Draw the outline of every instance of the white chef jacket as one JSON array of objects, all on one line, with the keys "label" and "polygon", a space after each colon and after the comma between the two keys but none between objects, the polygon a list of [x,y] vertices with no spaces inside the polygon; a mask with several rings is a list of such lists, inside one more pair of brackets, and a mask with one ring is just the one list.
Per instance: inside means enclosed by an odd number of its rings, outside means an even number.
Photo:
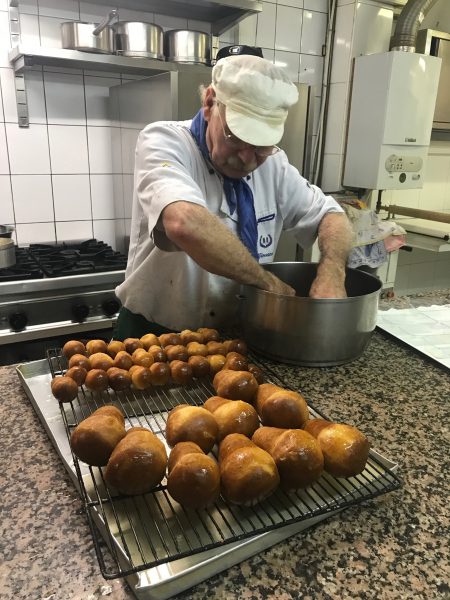
[{"label": "white chef jacket", "polygon": [[[205,271],[166,237],[158,221],[164,208],[174,201],[188,201],[205,207],[237,235],[237,210],[231,215],[223,188],[222,178],[203,157],[189,129],[191,121],[177,122],[168,121],[151,123],[140,132],[136,147],[131,234],[125,281],[115,289],[122,304],[129,310],[172,330],[195,329],[202,326],[223,327],[235,323],[238,304],[239,283]],[[282,229],[292,232],[303,249],[313,244],[321,220],[327,212],[344,212],[335,200],[310,183],[290,164],[284,152],[280,151],[269,158],[246,178],[253,193],[258,232],[258,251],[260,264],[272,262]]]}]

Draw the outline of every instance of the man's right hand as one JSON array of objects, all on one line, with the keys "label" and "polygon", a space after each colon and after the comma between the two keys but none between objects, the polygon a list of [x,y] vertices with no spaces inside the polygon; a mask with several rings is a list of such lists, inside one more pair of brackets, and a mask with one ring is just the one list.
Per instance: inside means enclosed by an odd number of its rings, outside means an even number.
[{"label": "man's right hand", "polygon": [[267,291],[281,295],[292,296],[296,296],[296,291],[290,286],[268,271],[265,271],[264,284],[258,287]]}]

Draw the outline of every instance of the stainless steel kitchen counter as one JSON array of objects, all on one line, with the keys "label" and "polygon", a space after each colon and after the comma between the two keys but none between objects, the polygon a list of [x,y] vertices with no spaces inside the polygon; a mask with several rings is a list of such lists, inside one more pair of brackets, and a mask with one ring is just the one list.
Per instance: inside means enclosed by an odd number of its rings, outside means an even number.
[{"label": "stainless steel kitchen counter", "polygon": [[[445,533],[448,528],[448,447],[444,431],[450,396],[450,376],[448,371],[376,332],[363,357],[348,365],[323,369],[307,369],[269,363],[287,383],[301,389],[308,400],[330,418],[354,424],[362,429],[381,453],[399,463],[399,473],[404,482],[400,490],[346,510],[313,528],[279,544],[178,596],[178,600],[223,599],[333,599],[435,598],[448,597],[450,576]],[[0,418],[2,433],[0,440],[2,534],[1,538],[0,593],[1,600],[92,600],[105,597],[120,600],[135,597],[121,580],[105,581],[101,576],[79,497],[21,387],[14,367],[1,367],[0,372]]]}]

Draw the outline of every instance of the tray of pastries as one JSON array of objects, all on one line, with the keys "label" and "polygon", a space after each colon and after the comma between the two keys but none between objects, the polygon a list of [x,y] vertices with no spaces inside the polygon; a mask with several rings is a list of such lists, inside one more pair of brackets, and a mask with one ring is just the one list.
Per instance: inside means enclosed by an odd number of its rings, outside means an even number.
[{"label": "tray of pastries", "polygon": [[[157,336],[151,332],[139,339],[106,342],[102,340],[68,341],[62,349],[49,350],[48,357],[52,375],[51,392],[60,406],[87,515],[102,573],[107,578],[125,576],[278,528],[338,510],[398,488],[399,482],[394,472],[376,457],[365,434],[349,423],[332,423],[308,404],[299,390],[292,390],[249,356],[245,342],[239,339],[221,340],[217,330],[203,328]],[[105,552],[104,540],[111,552]]]}]

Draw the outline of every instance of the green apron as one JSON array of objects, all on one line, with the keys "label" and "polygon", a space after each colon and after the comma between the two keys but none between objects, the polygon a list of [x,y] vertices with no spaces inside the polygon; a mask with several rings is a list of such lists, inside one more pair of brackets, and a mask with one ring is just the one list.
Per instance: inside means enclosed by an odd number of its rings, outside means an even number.
[{"label": "green apron", "polygon": [[139,314],[133,313],[124,307],[122,306],[120,309],[117,320],[116,326],[113,333],[113,339],[122,341],[127,338],[140,338],[148,333],[153,333],[158,336],[164,333],[170,333],[170,330],[156,323],[148,321],[146,318]]}]

